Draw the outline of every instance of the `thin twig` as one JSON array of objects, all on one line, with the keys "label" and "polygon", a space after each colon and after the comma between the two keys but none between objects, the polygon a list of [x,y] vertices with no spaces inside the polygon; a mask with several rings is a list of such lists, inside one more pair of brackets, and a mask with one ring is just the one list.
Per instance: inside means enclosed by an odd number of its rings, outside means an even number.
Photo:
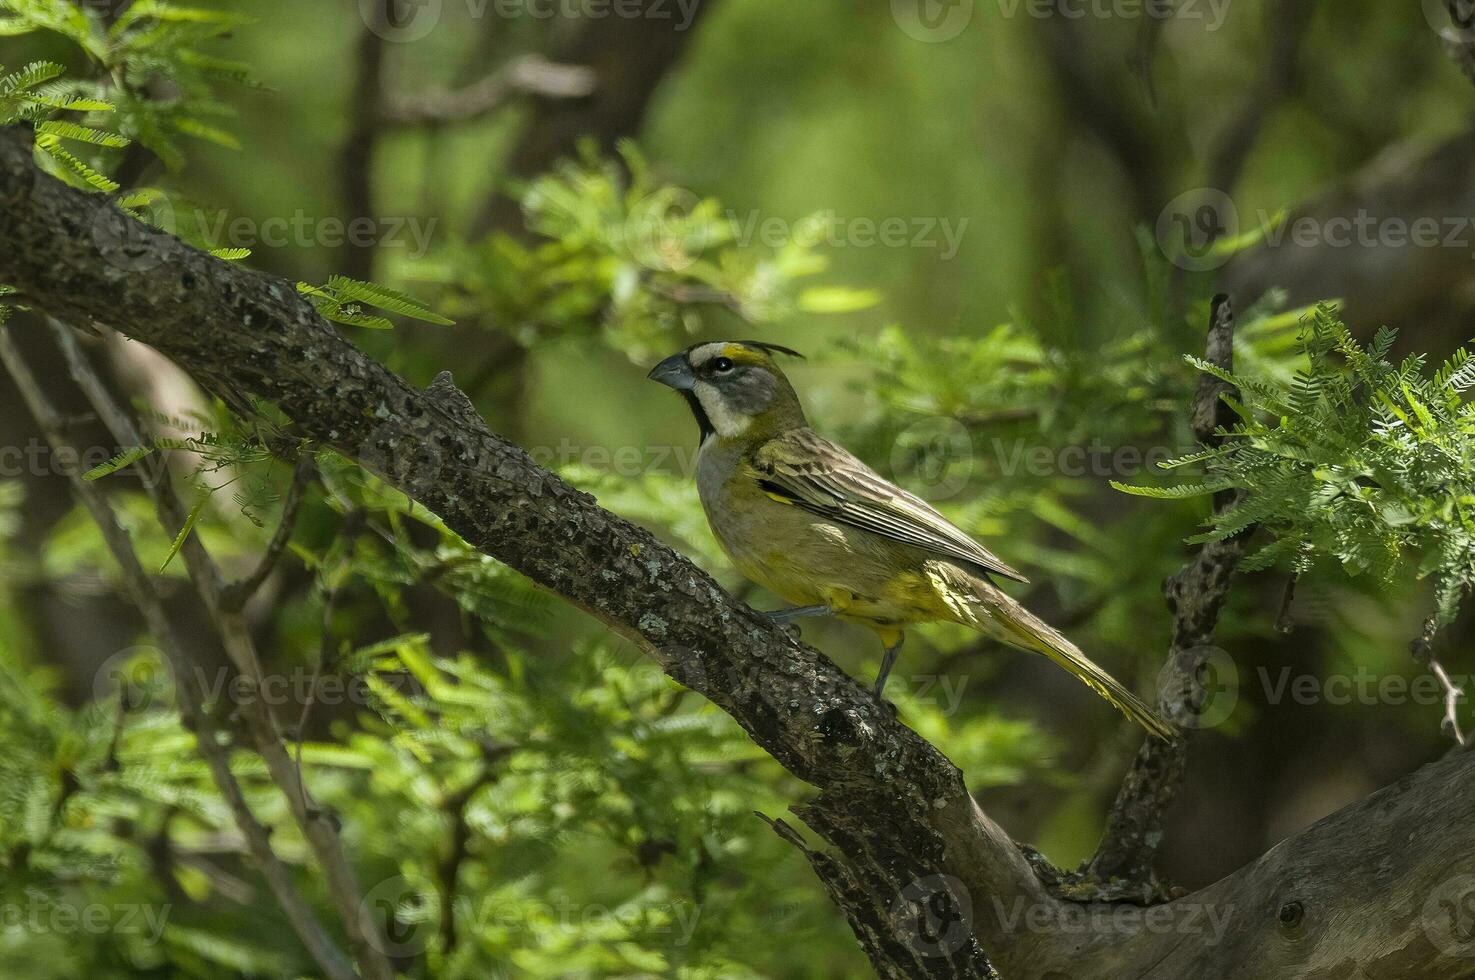
[{"label": "thin twig", "polygon": [[291,539],[306,489],[310,484],[316,471],[312,456],[305,453],[300,456],[294,469],[292,480],[283,501],[281,517],[275,532],[255,569],[243,578],[225,585],[222,591],[221,602],[224,607],[233,610],[241,609],[267,580]]},{"label": "thin twig", "polygon": [[396,126],[437,125],[471,121],[486,117],[505,107],[519,94],[554,99],[585,98],[594,92],[596,83],[595,73],[587,67],[557,63],[536,55],[527,55],[513,60],[474,84],[455,90],[434,90],[387,101],[383,111],[383,123]]},{"label": "thin twig", "polygon": [[456,948],[458,941],[455,919],[456,895],[460,869],[468,855],[472,831],[468,818],[469,805],[479,791],[495,782],[498,777],[496,762],[498,757],[510,751],[510,747],[498,746],[488,750],[485,768],[467,786],[444,801],[443,807],[452,817],[452,831],[446,855],[436,868],[440,893],[440,920],[441,954],[446,957]]},{"label": "thin twig", "polygon": [[744,307],[741,298],[727,291],[706,287],[686,285],[668,285],[654,279],[647,279],[645,285],[648,290],[680,304],[699,304],[720,306],[729,310],[747,322],[752,323],[753,318]]},{"label": "thin twig", "polygon": [[[274,784],[284,793],[294,818],[317,859],[340,918],[351,941],[353,956],[367,980],[392,980],[394,972],[383,952],[387,947],[367,906],[334,824],[298,782],[292,759],[285,749],[275,719],[262,694],[264,675],[253,639],[239,611],[227,610],[221,602],[223,579],[218,567],[196,533],[186,536],[180,550],[193,585],[220,636],[227,655],[249,687],[237,707]],[[121,409],[94,370],[67,325],[54,318],[48,319],[72,374],[115,439],[122,445],[140,445],[143,439],[130,416]],[[162,526],[170,535],[185,523],[186,511],[164,472],[146,484]]]},{"label": "thin twig", "polygon": [[1440,627],[1438,613],[1433,613],[1426,618],[1421,633],[1410,644],[1410,651],[1416,661],[1427,665],[1439,682],[1443,691],[1445,712],[1441,727],[1450,734],[1461,749],[1469,749],[1470,743],[1459,722],[1458,715],[1458,705],[1464,694],[1463,689],[1456,685],[1434,652],[1434,641]]},{"label": "thin twig", "polygon": [[1282,597],[1275,621],[1274,628],[1280,633],[1291,633],[1294,629],[1294,623],[1292,617],[1292,606],[1294,602],[1299,575],[1293,572],[1287,579],[1283,590]]},{"label": "thin twig", "polygon": [[[303,749],[306,738],[306,728],[316,701],[317,690],[324,670],[336,662],[336,650],[334,646],[332,622],[336,605],[341,589],[337,587],[323,589],[324,602],[318,660],[315,666],[310,685],[299,715],[296,731],[295,765],[299,791],[305,794],[306,790],[303,784]],[[362,518],[362,512],[353,508],[346,513],[341,534],[350,536],[356,533],[358,523]]]},{"label": "thin twig", "polygon": [[69,461],[78,458],[63,435],[64,423],[12,343],[8,331],[0,327],[0,360],[9,372],[33,416],[64,467],[72,487],[96,523],[107,546],[121,570],[124,585],[150,631],[166,654],[180,692],[180,710],[185,726],[195,733],[197,747],[271,889],[289,922],[316,963],[334,980],[356,980],[356,975],[343,953],[335,946],[270,845],[270,832],[255,818],[230,767],[229,750],[216,723],[204,709],[206,700],[187,654],[163,608],[152,581],[140,563],[125,530],[98,489],[81,478],[80,472]]}]

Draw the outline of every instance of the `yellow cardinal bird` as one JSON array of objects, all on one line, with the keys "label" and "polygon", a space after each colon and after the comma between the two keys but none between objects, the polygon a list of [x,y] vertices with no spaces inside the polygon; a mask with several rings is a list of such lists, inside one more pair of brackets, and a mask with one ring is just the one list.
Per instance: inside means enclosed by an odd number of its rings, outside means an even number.
[{"label": "yellow cardinal bird", "polygon": [[714,534],[737,568],[747,577],[796,606],[770,615],[781,623],[805,616],[829,614],[873,628],[883,642],[884,654],[874,691],[879,699],[909,625],[931,621],[955,621],[1014,647],[1046,655],[1155,736],[1170,740],[1176,733],[1152,709],[1091,661],[1075,645],[998,588],[992,577],[1027,580],[920,499],[888,482],[853,455],[810,429],[795,391],[773,358],[776,353],[800,356],[785,347],[753,341],[701,343],[664,359],[648,376],[682,393],[701,428],[697,475],[701,501]]}]

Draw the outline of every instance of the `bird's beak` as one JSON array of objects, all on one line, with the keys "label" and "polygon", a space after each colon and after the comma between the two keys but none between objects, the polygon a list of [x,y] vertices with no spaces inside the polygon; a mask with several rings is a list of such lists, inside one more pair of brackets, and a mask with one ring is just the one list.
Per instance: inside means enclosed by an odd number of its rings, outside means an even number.
[{"label": "bird's beak", "polygon": [[684,354],[675,354],[658,363],[648,374],[649,379],[658,382],[678,391],[690,391],[695,387],[696,377],[687,363]]}]

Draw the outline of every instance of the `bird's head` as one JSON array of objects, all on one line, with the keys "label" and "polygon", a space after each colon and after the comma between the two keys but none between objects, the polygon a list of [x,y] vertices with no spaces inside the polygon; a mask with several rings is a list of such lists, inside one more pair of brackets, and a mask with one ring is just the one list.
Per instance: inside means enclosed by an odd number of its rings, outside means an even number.
[{"label": "bird's head", "polygon": [[723,341],[695,345],[664,359],[647,376],[680,392],[687,401],[699,425],[703,443],[711,435],[725,438],[770,436],[807,424],[798,397],[774,358],[775,353],[801,357],[797,352],[782,346],[755,341]]}]

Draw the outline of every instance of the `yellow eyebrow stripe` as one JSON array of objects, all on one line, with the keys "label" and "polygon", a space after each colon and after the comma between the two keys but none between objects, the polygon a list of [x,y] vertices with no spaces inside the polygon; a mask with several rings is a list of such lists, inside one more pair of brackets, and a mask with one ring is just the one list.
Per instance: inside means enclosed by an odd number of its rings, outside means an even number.
[{"label": "yellow eyebrow stripe", "polygon": [[719,354],[736,362],[754,365],[761,365],[767,363],[769,359],[765,353],[737,344],[726,344]]}]

